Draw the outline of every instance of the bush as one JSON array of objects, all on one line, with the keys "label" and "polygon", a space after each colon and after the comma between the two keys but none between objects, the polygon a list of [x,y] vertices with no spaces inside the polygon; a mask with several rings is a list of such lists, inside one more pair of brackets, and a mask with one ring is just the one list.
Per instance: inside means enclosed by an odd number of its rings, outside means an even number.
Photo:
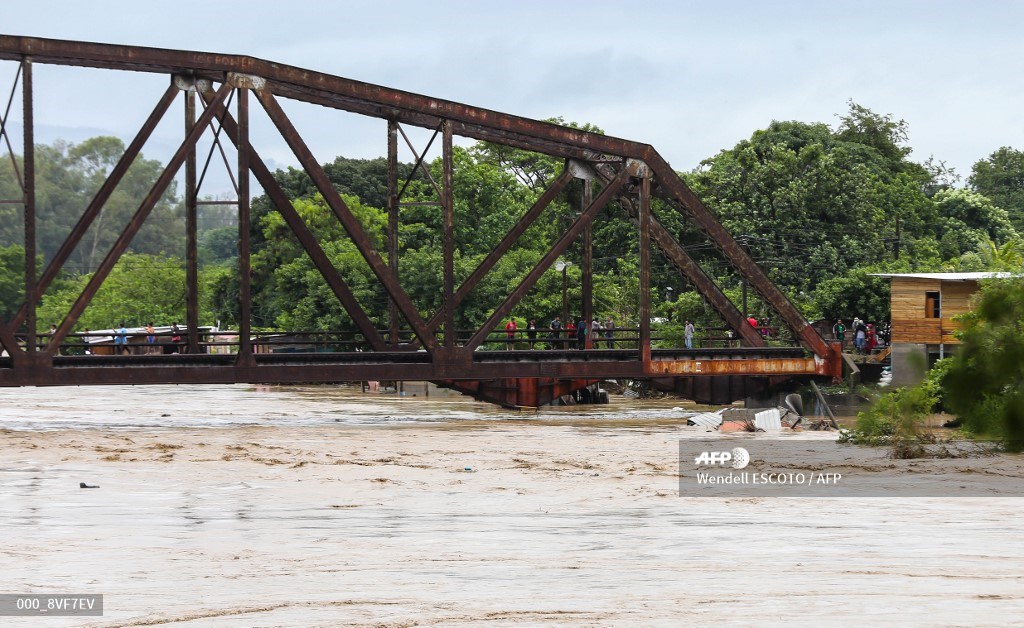
[{"label": "bush", "polygon": [[937,398],[928,385],[922,384],[918,386],[898,389],[880,397],[870,409],[858,413],[856,427],[852,430],[843,430],[840,434],[839,442],[870,445],[892,445],[894,457],[902,458],[917,457],[923,454],[923,444],[919,429],[924,418],[934,411]]}]

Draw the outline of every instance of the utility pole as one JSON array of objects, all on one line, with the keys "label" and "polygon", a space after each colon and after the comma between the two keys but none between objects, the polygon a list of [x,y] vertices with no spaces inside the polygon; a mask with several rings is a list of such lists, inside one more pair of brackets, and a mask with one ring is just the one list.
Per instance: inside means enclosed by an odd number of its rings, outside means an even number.
[{"label": "utility pole", "polygon": [[894,252],[894,259],[898,261],[900,254],[901,224],[900,216],[896,216],[896,221],[895,225],[896,229],[895,233]]}]

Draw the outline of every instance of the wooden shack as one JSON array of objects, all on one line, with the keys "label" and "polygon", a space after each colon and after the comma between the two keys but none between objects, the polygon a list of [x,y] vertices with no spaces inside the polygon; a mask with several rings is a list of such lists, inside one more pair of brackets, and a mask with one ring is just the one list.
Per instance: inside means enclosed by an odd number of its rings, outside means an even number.
[{"label": "wooden shack", "polygon": [[891,335],[893,382],[897,386],[917,383],[936,360],[952,353],[961,342],[955,336],[961,325],[954,318],[972,310],[972,296],[979,291],[979,281],[1010,276],[1006,273],[973,272],[969,273],[932,273],[878,274],[891,279]]}]

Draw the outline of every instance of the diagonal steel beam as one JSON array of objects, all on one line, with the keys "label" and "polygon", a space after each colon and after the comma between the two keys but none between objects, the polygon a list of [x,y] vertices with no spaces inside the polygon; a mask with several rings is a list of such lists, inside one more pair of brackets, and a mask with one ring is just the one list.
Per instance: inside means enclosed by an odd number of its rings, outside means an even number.
[{"label": "diagonal steel beam", "polygon": [[645,160],[657,175],[660,189],[674,207],[690,219],[692,223],[702,229],[738,271],[762,296],[767,304],[773,308],[794,331],[805,347],[822,358],[831,356],[833,351],[784,294],[767,276],[670,166],[653,148],[648,148]]},{"label": "diagonal steel beam", "polygon": [[23,193],[25,191],[23,178],[19,169],[6,127],[6,123],[8,119],[21,74],[22,68],[22,64],[19,63],[5,110],[2,116],[0,116],[0,135],[5,141],[14,171],[16,180]]},{"label": "diagonal steel beam", "polygon": [[83,291],[76,300],[50,340],[46,350],[53,356],[62,342],[83,312],[147,218],[184,162],[189,151],[193,150],[198,139],[212,120],[224,110],[224,101],[233,88],[225,82],[220,88],[212,105],[199,118],[196,124],[187,135],[158,178],[136,212],[121,233]]},{"label": "diagonal steel beam", "polygon": [[[564,189],[573,177],[569,169],[564,169],[551,185],[526,213],[522,216],[502,240],[485,258],[460,286],[453,296],[453,304],[457,307],[479,283],[483,278],[510,249],[518,239],[535,221],[550,204]],[[435,331],[443,321],[443,311],[438,311],[427,323],[428,329]]]},{"label": "diagonal steel beam", "polygon": [[19,345],[13,331],[16,327],[5,324],[0,321],[0,348],[6,349],[8,353],[16,363],[25,355],[24,351]]},{"label": "diagonal steel beam", "polygon": [[[765,345],[764,338],[750,325],[742,314],[718,286],[689,255],[672,235],[651,213],[649,229],[652,239],[668,258],[730,327],[738,334],[745,345],[760,347]],[[639,212],[632,198],[620,197],[620,201],[633,223],[639,226]],[[596,175],[606,182],[614,176],[614,170],[607,164],[592,164]]]},{"label": "diagonal steel beam", "polygon": [[[109,174],[80,218],[47,266],[37,282],[37,296],[41,296],[49,287],[72,254],[136,158],[178,93],[178,88],[172,84],[163,95],[133,140]],[[12,326],[16,328],[25,320],[27,304],[23,303],[12,320]]]},{"label": "diagonal steel beam", "polygon": [[[386,347],[384,341],[346,283],[330,260],[312,232],[308,228],[269,169],[255,150],[250,148],[249,157],[249,168],[265,192],[291,229],[310,258],[348,314],[375,351],[383,351]],[[228,111],[222,120],[223,129],[229,140],[237,146],[238,138],[238,125]],[[204,101],[212,101],[214,95],[211,90],[201,93]]]},{"label": "diagonal steel beam", "polygon": [[331,183],[329,179],[270,91],[265,87],[255,91],[260,102],[297,158],[345,229],[352,241],[404,316],[425,348],[433,355],[438,348],[436,340],[412,302],[370,240],[358,220],[351,212]]},{"label": "diagonal steel beam", "polygon": [[585,226],[591,223],[594,217],[619,191],[630,177],[635,175],[628,168],[623,168],[612,181],[608,183],[594,201],[580,215],[556,242],[553,246],[479,329],[464,347],[463,351],[469,354],[485,341],[498,322],[508,315],[511,311],[548,269],[564,252],[581,232]]},{"label": "diagonal steel beam", "polygon": [[442,129],[440,125],[435,131],[431,138],[428,142],[422,154],[418,154],[410,139],[402,128],[399,124],[398,129],[410,150],[416,159],[408,177],[397,195],[400,200],[404,193],[415,176],[417,171],[421,171],[430,182],[439,198],[444,195],[440,187],[433,178],[428,168],[423,163],[426,156],[432,144]]},{"label": "diagonal steel beam", "polygon": [[652,238],[662,251],[729,326],[738,333],[745,346],[765,347],[765,340],[758,331],[748,323],[739,310],[725,295],[718,286],[688,254],[665,227],[652,215],[650,219],[650,233]]}]

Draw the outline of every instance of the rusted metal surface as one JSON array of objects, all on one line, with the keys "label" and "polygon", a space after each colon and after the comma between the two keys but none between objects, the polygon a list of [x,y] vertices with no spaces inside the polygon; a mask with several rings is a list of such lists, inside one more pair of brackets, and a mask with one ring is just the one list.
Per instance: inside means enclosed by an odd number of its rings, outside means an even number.
[{"label": "rusted metal surface", "polygon": [[[583,251],[581,287],[582,295],[582,314],[583,324],[587,326],[585,338],[585,349],[591,349],[593,340],[592,326],[593,312],[593,231],[592,222],[588,222],[584,227],[582,235],[582,247]],[[593,191],[591,181],[583,181],[581,206],[585,208],[591,205],[593,198]]]},{"label": "rusted metal surface", "polygon": [[224,110],[224,101],[231,89],[226,83],[217,92],[212,104],[199,118],[196,125],[183,141],[129,222],[123,230],[75,302],[51,339],[47,349],[52,356],[95,294],[148,216],[185,160],[187,152],[193,148],[201,133],[211,122],[215,116]]},{"label": "rusted metal surface", "polygon": [[551,403],[563,396],[571,395],[599,383],[595,380],[573,380],[546,378],[507,378],[492,380],[444,380],[435,383],[441,386],[455,390],[479,400],[510,408],[537,408]]},{"label": "rusted metal surface", "polygon": [[272,120],[348,234],[351,240],[392,299],[396,301],[399,309],[425,348],[432,353],[437,351],[437,342],[409,298],[378,253],[357,219],[352,214],[304,142],[280,107],[272,93],[264,89],[256,91],[258,98]]},{"label": "rusted metal surface", "polygon": [[[490,131],[490,137],[478,138],[492,140],[507,132],[509,141],[519,138],[536,146],[544,142],[553,155],[560,147],[576,154],[582,149],[642,159],[647,145],[622,139],[398,90],[245,56],[14,36],[0,35],[0,59],[17,59],[30,54],[37,63],[51,63],[172,74],[189,67],[199,78],[222,82],[228,72],[253,74],[292,89],[273,88],[275,92],[288,97],[383,118],[388,117],[418,126],[433,128],[444,118],[465,125],[452,130],[477,140],[475,133],[478,128]],[[361,106],[377,113],[356,110]]]},{"label": "rusted metal surface", "polygon": [[442,304],[444,327],[444,347],[448,353],[454,351],[457,339],[455,321],[454,282],[455,222],[453,187],[453,165],[452,160],[453,140],[451,121],[445,120],[442,124],[442,187],[440,196],[442,208],[442,245],[443,271]]},{"label": "rusted metal surface", "polygon": [[651,354],[650,297],[650,276],[649,272],[650,260],[650,177],[644,177],[641,182],[639,208],[639,253],[640,279],[639,283],[640,337],[641,353],[640,357],[646,371],[650,368]]},{"label": "rusted metal surface", "polygon": [[726,359],[652,360],[648,372],[651,376],[738,375],[831,375],[827,370],[827,364],[823,359],[814,357],[804,358],[767,358],[745,359]]},{"label": "rusted metal surface", "polygon": [[37,351],[35,340],[37,331],[36,308],[41,294],[37,291],[36,268],[36,190],[33,88],[33,67],[31,59],[25,57],[22,61],[22,73],[24,142],[23,148],[24,192],[23,214],[24,222],[24,266],[26,309],[26,334],[30,340],[26,345],[27,353],[32,357]]},{"label": "rusted metal surface", "polygon": [[[398,264],[398,250],[399,200],[397,183],[398,171],[398,147],[397,143],[398,129],[398,123],[393,120],[388,120],[387,135],[387,203],[388,223],[387,230],[388,264],[390,271],[395,277],[399,277]],[[399,341],[399,315],[397,305],[394,299],[388,296],[388,342],[395,347]]]},{"label": "rusted metal surface", "polygon": [[240,315],[239,330],[238,363],[245,365],[251,364],[253,360],[253,349],[251,339],[251,279],[250,234],[251,224],[249,194],[249,121],[248,102],[249,90],[241,87],[238,91],[237,120],[237,149],[239,180],[238,226],[239,238],[238,246]]},{"label": "rusted metal surface", "polygon": [[[638,378],[666,377],[665,368],[678,370],[680,375],[694,375],[681,364],[701,362],[701,371],[738,375],[823,375],[813,360],[796,357],[801,352],[786,348],[765,348],[756,350],[740,349],[652,351],[652,372],[644,372],[636,350],[583,351],[479,351],[474,353],[471,367],[454,379],[444,372],[449,366],[435,363],[426,352],[256,353],[252,366],[238,367],[233,354],[196,354],[108,356],[94,355],[52,357],[52,366],[31,371],[10,367],[10,358],[0,358],[0,385],[59,385],[137,383],[269,382],[282,381],[339,382],[372,379],[419,380],[529,378],[577,379]],[[761,362],[786,365],[767,373]],[[557,354],[553,361],[549,354]]]},{"label": "rusted metal surface", "polygon": [[[198,289],[198,193],[196,151],[194,145],[187,153],[185,161],[185,229],[186,239],[185,243],[186,255],[186,330],[188,353],[198,352],[199,300]],[[196,89],[193,83],[182,91],[184,102],[184,134],[189,135],[196,123]]]},{"label": "rusted metal surface", "polygon": [[[651,146],[241,56],[5,36],[0,35],[0,58],[18,61],[26,113],[26,147],[32,145],[31,63],[48,63],[165,73],[175,79],[43,274],[36,280],[33,256],[35,220],[31,199],[31,150],[25,149],[26,300],[11,324],[0,324],[0,339],[13,357],[0,360],[0,385],[54,384],[344,381],[366,379],[446,381],[502,403],[526,405],[604,377],[658,378],[689,388],[697,398],[719,397],[797,377],[834,377],[842,371],[839,359]],[[190,350],[199,350],[196,256],[196,199],[203,176],[196,181],[195,142],[218,119],[207,167],[215,149],[227,161],[219,136],[222,130],[238,148],[239,266],[242,318],[240,357],[198,355],[104,362],[56,354],[63,341],[182,163],[186,161],[187,323]],[[583,323],[591,323],[591,224],[598,211],[617,198],[640,229],[641,276],[639,348],[629,351],[475,352],[575,238],[583,237]],[[249,339],[249,173],[254,175],[374,351],[312,357],[253,354]],[[196,90],[209,105],[194,124],[195,110],[187,105],[185,139],[37,360],[24,360],[14,334],[21,325],[34,332],[34,306],[94,220],[179,89]],[[454,281],[455,229],[452,150],[455,135],[568,158],[568,166],[457,290]],[[385,262],[279,105],[280,96],[388,120],[388,248]],[[248,94],[253,92],[389,296],[389,347],[396,348],[400,313],[414,333],[427,352],[387,351],[388,346],[248,140]],[[458,345],[454,323],[458,306],[575,176],[604,185],[592,203],[585,195],[582,212],[463,347]],[[651,351],[649,250],[652,239],[752,349],[667,352]],[[785,353],[765,347],[763,339],[651,213],[651,193],[659,194],[704,232],[796,333],[813,355]],[[397,233],[402,194],[416,172],[422,173],[437,193],[442,220],[443,306],[425,322],[401,285],[398,268]],[[401,124],[433,129],[442,142],[442,177],[436,182],[424,162],[430,146],[417,154]],[[409,180],[399,189],[397,177],[397,138],[400,133],[417,159]],[[237,122],[229,113],[232,89],[238,89]],[[439,347],[434,333],[443,326],[444,349]]]},{"label": "rusted metal surface", "polygon": [[622,187],[631,174],[624,168],[601,192],[591,205],[584,210],[554,245],[520,283],[465,345],[465,351],[472,352],[484,341],[498,322],[504,319],[554,262],[564,252],[580,233],[585,225],[590,223],[597,212],[607,204]]},{"label": "rusted metal surface", "polygon": [[[287,196],[257,152],[250,147],[249,156],[249,168],[301,245],[330,288],[365,338],[375,350],[384,350],[385,344],[369,318],[359,304],[351,290],[332,263],[318,241],[295,210]],[[238,137],[238,126],[229,112],[222,121],[227,136],[237,147]],[[214,95],[210,90],[202,94],[204,100],[212,101]]]}]

